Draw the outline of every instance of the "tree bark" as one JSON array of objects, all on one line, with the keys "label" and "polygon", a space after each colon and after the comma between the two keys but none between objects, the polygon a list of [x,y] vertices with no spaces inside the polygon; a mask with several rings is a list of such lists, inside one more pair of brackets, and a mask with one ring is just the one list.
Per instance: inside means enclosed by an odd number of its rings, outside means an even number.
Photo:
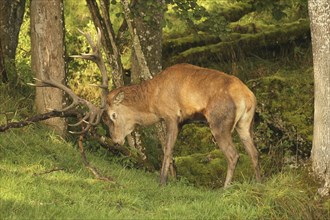
[{"label": "tree bark", "polygon": [[1,41],[1,37],[0,39],[0,73],[1,79],[3,83],[7,83],[8,81],[8,77],[7,72],[5,66],[5,59],[4,54],[2,50]]},{"label": "tree bark", "polygon": [[[63,5],[62,0],[49,0],[45,1],[31,0],[31,36],[32,70],[34,71],[36,78],[43,79],[52,79],[60,83],[65,84],[65,65],[64,28]],[[62,109],[64,104],[64,94],[61,90],[54,88],[36,88],[35,106],[38,113],[44,113],[52,109]],[[46,121],[45,122],[53,128],[59,134],[63,136],[65,135],[67,126],[65,120],[61,118],[53,118]]]},{"label": "tree bark", "polygon": [[330,108],[330,13],[329,15],[330,4],[328,0],[309,0],[309,11],[311,26],[311,30],[313,53],[314,75],[314,128],[312,154],[311,156],[313,169],[316,174],[325,182],[324,187],[319,189],[319,193],[322,195],[329,195],[330,187]]},{"label": "tree bark", "polygon": [[8,75],[13,75],[14,81],[16,77],[15,68],[15,58],[16,50],[18,42],[18,38],[21,25],[23,21],[23,17],[25,9],[25,0],[15,0],[17,1],[9,0],[0,0],[0,43],[1,41],[0,55],[2,64],[0,67],[1,76],[4,83],[10,80]]},{"label": "tree bark", "polygon": [[[152,4],[147,4],[147,2],[142,0],[136,0],[133,5],[132,10],[128,5],[128,0],[121,0],[124,8],[125,19],[127,23],[128,29],[133,40],[132,64],[131,69],[131,82],[135,84],[147,79],[151,78],[157,74],[162,70],[162,25],[164,13],[163,8],[165,4],[163,0],[157,0],[152,2]],[[164,123],[161,122],[156,124],[156,132],[163,149],[164,149],[165,145],[166,128]],[[172,163],[170,169],[172,177],[176,174]],[[132,141],[139,144],[140,140],[136,139]],[[138,147],[143,150],[143,145]],[[135,134],[135,138],[140,136]]]},{"label": "tree bark", "polygon": [[[151,27],[146,26],[136,27],[142,23],[137,20],[141,19],[143,22],[143,16],[147,10],[148,7],[139,0],[135,1],[135,6],[140,5],[139,9],[135,10],[135,17],[132,16],[131,9],[129,4],[129,0],[121,0],[124,10],[124,15],[128,28],[128,30],[132,39],[133,48],[132,57],[132,66],[131,70],[132,76],[132,82],[137,83],[142,80],[151,79],[152,75],[149,68],[149,64],[145,52],[146,48],[142,48],[147,45],[141,41],[147,41],[148,39],[144,37],[150,34],[149,29],[147,29]],[[141,33],[146,30],[149,33]]]},{"label": "tree bark", "polygon": [[[106,55],[108,62],[112,69],[112,81],[115,88],[125,85],[124,84],[123,76],[124,74],[123,66],[121,62],[121,57],[115,37],[115,35],[111,21],[109,15],[109,10],[110,4],[109,0],[100,0],[100,8],[95,0],[86,0],[89,10],[92,16],[93,21],[95,26],[96,27],[100,28],[102,35],[102,45]],[[102,15],[101,13],[102,10]]]}]

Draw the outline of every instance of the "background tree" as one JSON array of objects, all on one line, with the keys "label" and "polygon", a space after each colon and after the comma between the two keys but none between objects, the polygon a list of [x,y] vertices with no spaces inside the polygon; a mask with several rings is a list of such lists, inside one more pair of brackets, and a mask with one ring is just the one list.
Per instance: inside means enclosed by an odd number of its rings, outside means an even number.
[{"label": "background tree", "polygon": [[18,38],[21,25],[23,21],[23,17],[25,9],[25,0],[19,0],[15,1],[9,0],[0,0],[0,30],[1,28],[0,35],[0,74],[3,82],[8,82],[9,78],[8,76],[11,71],[16,78],[15,69],[15,60],[16,50],[18,42]]},{"label": "background tree", "polygon": [[115,37],[114,29],[110,17],[110,0],[101,0],[99,5],[96,0],[86,0],[87,5],[91,15],[95,27],[101,29],[102,39],[102,45],[106,55],[107,62],[112,68],[112,82],[115,87],[123,86],[124,84],[123,76],[124,72],[123,67],[121,60],[121,55],[119,52],[117,40]]},{"label": "background tree", "polygon": [[[166,5],[164,1],[160,0],[155,1],[151,0],[145,1],[140,0],[132,1],[130,5],[128,0],[120,0],[124,9],[124,15],[132,41],[131,68],[131,83],[135,84],[147,79],[151,78],[157,74],[162,70],[162,62],[163,60],[162,53],[163,27],[164,11]],[[166,128],[164,123],[161,122],[156,124],[156,134],[164,150],[165,145],[165,133]],[[142,153],[146,150],[141,144],[139,132],[133,132],[134,136],[133,141],[128,138],[132,145],[136,146]],[[171,175],[174,175],[174,169],[172,163],[170,168],[171,172]]]},{"label": "background tree", "polygon": [[324,187],[319,190],[320,194],[325,195],[329,194],[330,186],[330,116],[329,112],[330,108],[330,90],[329,92],[330,84],[330,16],[329,12],[330,4],[328,0],[309,0],[309,12],[311,24],[312,43],[313,51],[314,75],[314,121],[313,142],[312,153],[311,157],[313,162],[313,168],[315,173],[325,181]]},{"label": "background tree", "polygon": [[[142,1],[144,0],[136,0],[132,7],[132,18],[133,28],[135,29],[134,33],[138,36],[141,48],[143,54],[150,73],[153,76],[160,72],[162,69],[162,34],[164,10],[165,3],[161,0],[153,1],[155,0]],[[139,52],[134,49],[134,53],[132,53],[132,65],[131,69],[132,77],[132,83],[136,83],[140,81],[141,78],[145,78],[141,75],[142,70],[141,65],[138,61]]]},{"label": "background tree", "polygon": [[[36,78],[42,79],[46,79],[50,78],[58,82],[65,84],[65,63],[64,59],[65,55],[64,38],[63,4],[62,0],[53,0],[45,1],[31,0],[31,35],[32,69],[35,73]],[[54,88],[36,88],[35,104],[38,113],[43,113],[49,111],[46,109],[62,109],[64,102],[64,95],[62,91]],[[66,131],[66,123],[64,119],[56,118],[46,120],[46,123],[54,128],[60,135],[64,135]]]}]

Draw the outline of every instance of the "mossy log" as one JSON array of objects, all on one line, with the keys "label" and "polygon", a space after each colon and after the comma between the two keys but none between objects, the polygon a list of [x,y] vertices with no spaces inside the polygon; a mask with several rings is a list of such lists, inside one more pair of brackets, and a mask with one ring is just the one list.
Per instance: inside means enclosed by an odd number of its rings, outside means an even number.
[{"label": "mossy log", "polygon": [[233,22],[237,21],[246,14],[247,14],[255,10],[251,4],[239,2],[227,7],[221,6],[216,7],[209,11],[210,16],[211,17],[201,23],[196,25],[196,30],[200,31],[197,33],[193,33],[187,36],[184,36],[173,39],[166,39],[163,43],[163,56],[165,60],[170,56],[189,49],[196,47],[201,46],[218,43],[221,41],[219,35],[209,34],[210,26],[214,26],[214,18],[224,17],[227,22]]},{"label": "mossy log", "polygon": [[166,61],[170,56],[173,56],[173,54],[177,54],[183,51],[185,51],[191,48],[203,46],[220,42],[220,38],[219,36],[211,35],[203,33],[199,33],[197,34],[191,34],[187,36],[173,39],[165,40],[163,43],[163,57]]},{"label": "mossy log", "polygon": [[302,19],[292,23],[282,25],[269,30],[253,34],[233,34],[226,40],[224,38],[222,42],[215,44],[197,47],[189,49],[173,57],[166,62],[165,66],[177,63],[187,62],[200,65],[211,60],[219,61],[220,60],[224,61],[239,57],[240,55],[244,55],[250,53],[256,53],[279,48],[283,45],[288,46],[288,44],[293,44],[297,41],[309,38],[310,29],[308,20]]}]

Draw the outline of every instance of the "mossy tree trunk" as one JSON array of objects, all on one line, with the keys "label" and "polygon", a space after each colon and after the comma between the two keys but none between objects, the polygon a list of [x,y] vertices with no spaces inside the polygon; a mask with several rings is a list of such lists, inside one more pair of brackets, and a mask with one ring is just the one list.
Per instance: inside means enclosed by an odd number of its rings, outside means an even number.
[{"label": "mossy tree trunk", "polygon": [[[65,63],[64,59],[65,55],[64,38],[64,28],[63,5],[62,0],[49,0],[45,1],[31,0],[31,36],[32,68],[35,74],[36,78],[43,79],[48,79],[50,78],[65,85]],[[64,104],[64,94],[61,90],[54,88],[47,88],[37,87],[36,90],[35,104],[38,113],[44,113],[48,111],[47,109],[62,109]],[[46,121],[46,124],[51,125],[58,134],[63,135],[66,133],[66,120],[59,118],[53,118]]]},{"label": "mossy tree trunk", "polygon": [[[23,17],[25,9],[25,0],[15,0],[17,1],[9,0],[0,0],[0,61],[0,76],[3,82],[7,82],[10,80],[16,81],[15,64],[15,57],[19,34],[20,28],[23,21]],[[14,75],[12,80],[9,75]]]},{"label": "mossy tree trunk", "polygon": [[311,25],[311,31],[313,52],[314,74],[314,129],[313,136],[312,159],[314,172],[326,182],[323,188],[319,189],[319,193],[322,195],[329,195],[330,191],[330,112],[330,90],[329,92],[330,84],[330,16],[329,12],[330,4],[328,0],[309,0],[309,10]]}]

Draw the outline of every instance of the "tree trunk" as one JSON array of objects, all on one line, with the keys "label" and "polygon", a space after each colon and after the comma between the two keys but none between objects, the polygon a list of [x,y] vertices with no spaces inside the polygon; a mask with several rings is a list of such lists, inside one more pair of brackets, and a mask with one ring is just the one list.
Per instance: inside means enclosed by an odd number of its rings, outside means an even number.
[{"label": "tree trunk", "polygon": [[8,77],[7,72],[5,66],[5,59],[4,54],[2,50],[1,41],[1,37],[0,39],[0,73],[1,79],[3,83],[7,83],[8,81]]},{"label": "tree trunk", "polygon": [[15,0],[17,1],[9,0],[0,0],[0,43],[1,41],[0,55],[2,64],[0,67],[0,72],[1,72],[0,76],[3,82],[7,82],[9,75],[13,75],[13,80],[14,82],[16,77],[15,68],[15,57],[18,40],[19,33],[22,22],[25,9],[25,0]]},{"label": "tree trunk", "polygon": [[[45,1],[31,0],[31,41],[32,63],[32,68],[37,78],[42,79],[46,79],[50,78],[65,85],[65,63],[64,59],[65,55],[64,38],[64,28],[63,5],[62,0],[49,0]],[[48,109],[62,109],[64,102],[64,94],[61,90],[54,88],[36,88],[36,95],[35,104],[38,113],[43,113],[49,111]],[[50,125],[60,135],[65,135],[66,129],[66,123],[64,119],[58,118],[54,118],[46,121],[46,124]]]},{"label": "tree trunk", "polygon": [[[147,10],[147,5],[138,0],[134,1],[133,0],[133,4],[129,5],[129,0],[121,0],[122,5],[124,9],[124,16],[127,24],[128,30],[132,39],[132,44],[133,49],[132,54],[132,58],[131,79],[132,83],[137,83],[142,80],[151,79],[152,75],[149,68],[144,50],[146,50],[141,48],[145,45],[141,41],[148,39],[142,39],[144,35],[141,30],[136,30],[140,28],[144,28],[143,31],[148,31],[147,35],[150,34],[147,25],[143,27],[138,27],[139,19],[143,20],[143,16],[146,16],[145,12],[148,11],[150,15],[151,11]],[[131,6],[135,6],[133,13],[131,11]]]},{"label": "tree trunk", "polygon": [[[136,30],[136,34],[139,38],[142,51],[149,69],[151,75],[153,76],[159,73],[162,69],[162,27],[163,15],[164,13],[162,8],[163,6],[163,0],[158,0],[154,1],[152,5],[146,6],[145,1],[141,0],[138,0],[134,6],[133,21],[134,26]],[[134,78],[140,77],[141,68],[137,61],[137,52],[132,53],[132,75],[135,76]],[[146,17],[149,18],[151,19],[146,19]]]},{"label": "tree trunk", "polygon": [[309,11],[311,26],[311,31],[313,51],[314,77],[314,124],[312,155],[311,155],[314,172],[326,182],[323,188],[319,189],[319,193],[322,195],[329,195],[330,185],[330,113],[329,115],[330,107],[330,28],[330,16],[329,11],[330,5],[328,0],[309,0]]},{"label": "tree trunk", "polygon": [[96,28],[100,28],[102,35],[102,45],[105,52],[107,58],[107,62],[108,62],[112,69],[112,81],[115,88],[125,85],[124,84],[123,76],[124,74],[123,66],[121,62],[121,57],[115,37],[115,35],[111,21],[109,16],[110,4],[109,0],[100,0],[100,8],[95,0],[86,0],[86,2],[92,17],[92,19]]},{"label": "tree trunk", "polygon": [[[132,64],[131,69],[131,82],[134,84],[141,82],[143,80],[151,78],[157,74],[162,70],[162,25],[164,13],[163,8],[164,1],[160,0],[153,1],[153,4],[147,4],[147,2],[142,0],[136,0],[132,6],[132,14],[126,0],[121,0],[124,2],[125,18],[127,22],[128,28],[133,40]],[[166,128],[164,123],[161,122],[156,124],[156,128],[157,136],[159,139],[163,149],[164,149],[165,145]],[[175,176],[175,172],[173,164],[171,164],[170,171],[172,176]],[[131,21],[129,15],[133,15]],[[136,144],[140,140],[135,140]]]}]

